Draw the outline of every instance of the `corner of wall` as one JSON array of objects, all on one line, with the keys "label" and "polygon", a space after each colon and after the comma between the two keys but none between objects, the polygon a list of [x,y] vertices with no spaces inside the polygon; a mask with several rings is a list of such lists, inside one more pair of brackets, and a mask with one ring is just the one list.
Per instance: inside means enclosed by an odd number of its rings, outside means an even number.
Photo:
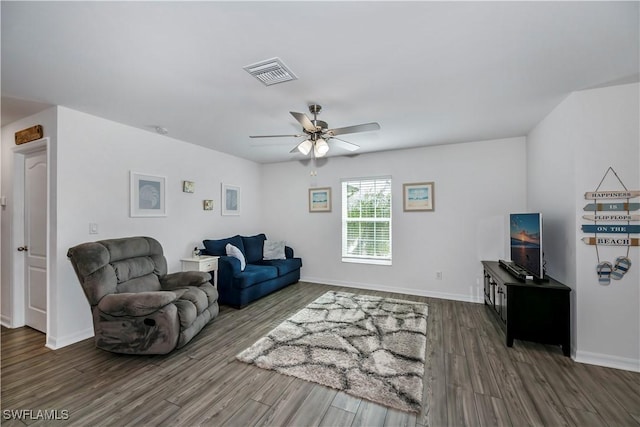
[{"label": "corner of wall", "polygon": [[[572,288],[572,347],[576,349],[576,361],[633,370],[640,364],[640,313],[638,305],[640,299],[638,287],[630,285],[638,282],[638,270],[630,271],[619,286],[603,286],[598,283],[595,266],[597,262],[594,247],[581,243],[584,208],[584,192],[593,191],[610,165],[632,185],[640,185],[638,166],[640,155],[639,83],[574,92],[563,101],[527,135],[527,204],[529,209],[541,211],[545,216],[545,254],[549,253],[551,265],[550,274]],[[609,246],[600,251],[600,256],[611,251]],[[640,262],[640,255],[636,252],[633,256]]]}]

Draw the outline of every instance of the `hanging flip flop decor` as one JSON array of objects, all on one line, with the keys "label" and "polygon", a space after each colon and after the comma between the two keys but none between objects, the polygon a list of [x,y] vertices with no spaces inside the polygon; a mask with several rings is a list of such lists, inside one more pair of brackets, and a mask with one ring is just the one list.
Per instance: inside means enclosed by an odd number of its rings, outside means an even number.
[{"label": "hanging flip flop decor", "polygon": [[629,269],[631,265],[631,260],[625,256],[621,256],[616,259],[611,275],[614,280],[620,280]]},{"label": "hanging flip flop decor", "polygon": [[607,285],[610,283],[610,279],[613,267],[611,263],[606,261],[603,261],[598,263],[597,267],[597,271],[599,283],[603,285]]},{"label": "hanging flip flop decor", "polygon": [[[632,264],[629,258],[629,251],[632,246],[639,246],[640,238],[631,237],[631,234],[640,234],[640,225],[631,224],[632,221],[640,221],[640,215],[630,213],[640,209],[640,203],[630,201],[630,199],[640,197],[640,190],[628,190],[613,168],[609,167],[594,192],[585,192],[585,199],[595,201],[586,205],[583,210],[594,214],[583,215],[583,219],[594,222],[590,224],[584,224],[580,227],[584,233],[593,233],[593,237],[585,237],[581,239],[587,244],[595,246],[598,263],[596,267],[599,283],[603,285],[610,285],[610,279],[619,280],[628,272]],[[607,261],[601,261],[598,246],[626,246],[626,255],[617,257],[614,264]],[[600,191],[601,186],[610,171],[614,174],[621,186],[622,190],[612,190]],[[619,222],[616,224],[602,224],[601,221],[612,222]],[[627,236],[619,236],[623,233]]]}]

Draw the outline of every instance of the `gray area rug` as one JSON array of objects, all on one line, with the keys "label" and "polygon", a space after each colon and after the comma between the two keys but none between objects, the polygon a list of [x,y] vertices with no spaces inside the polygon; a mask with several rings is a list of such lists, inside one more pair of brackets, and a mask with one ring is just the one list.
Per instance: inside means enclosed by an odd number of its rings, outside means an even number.
[{"label": "gray area rug", "polygon": [[428,306],[423,303],[340,292],[329,291],[285,321],[254,344],[236,356],[241,361],[337,389],[358,397],[391,407],[410,412],[420,412],[422,405],[423,377],[426,348],[426,325]]}]

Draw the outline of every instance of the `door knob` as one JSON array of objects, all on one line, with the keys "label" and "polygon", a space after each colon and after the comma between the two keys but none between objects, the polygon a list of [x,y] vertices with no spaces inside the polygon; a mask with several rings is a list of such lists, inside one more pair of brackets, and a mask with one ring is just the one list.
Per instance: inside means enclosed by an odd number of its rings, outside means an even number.
[{"label": "door knob", "polygon": [[20,246],[22,247],[18,247],[17,250],[21,252],[26,251],[28,251],[28,247],[26,246]]}]

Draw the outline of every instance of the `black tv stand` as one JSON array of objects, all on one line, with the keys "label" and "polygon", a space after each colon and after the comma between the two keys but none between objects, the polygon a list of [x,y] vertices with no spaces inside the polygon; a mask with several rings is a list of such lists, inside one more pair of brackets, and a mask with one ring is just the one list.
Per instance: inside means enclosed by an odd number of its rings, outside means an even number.
[{"label": "black tv stand", "polygon": [[549,277],[546,283],[535,283],[531,280],[520,281],[499,262],[491,261],[482,261],[484,269],[484,295],[485,303],[496,317],[500,326],[505,329],[506,345],[512,347],[515,339],[551,344],[561,345],[565,356],[570,356],[570,295],[571,289],[563,284]]}]

